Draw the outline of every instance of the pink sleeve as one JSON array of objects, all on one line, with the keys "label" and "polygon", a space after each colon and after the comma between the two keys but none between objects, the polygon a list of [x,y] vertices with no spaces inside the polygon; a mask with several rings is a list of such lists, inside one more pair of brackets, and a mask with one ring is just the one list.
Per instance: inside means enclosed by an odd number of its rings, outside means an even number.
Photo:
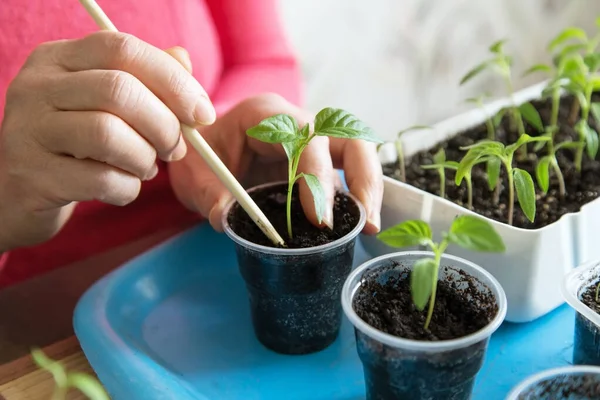
[{"label": "pink sleeve", "polygon": [[224,71],[218,88],[212,99],[219,115],[228,110],[238,102],[248,97],[267,92],[277,93],[296,105],[301,105],[302,80],[298,62],[287,40],[279,13],[277,0],[207,0],[220,38],[224,64]]},{"label": "pink sleeve", "polygon": [[8,257],[9,253],[0,253],[0,270],[1,272],[3,268],[7,262]]}]

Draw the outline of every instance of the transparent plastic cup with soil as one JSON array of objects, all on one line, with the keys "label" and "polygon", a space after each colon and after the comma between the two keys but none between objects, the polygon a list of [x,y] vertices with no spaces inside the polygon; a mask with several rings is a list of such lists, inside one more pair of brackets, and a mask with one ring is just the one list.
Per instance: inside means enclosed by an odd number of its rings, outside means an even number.
[{"label": "transparent plastic cup with soil", "polygon": [[339,300],[341,288],[352,267],[356,239],[366,223],[366,214],[363,205],[351,193],[340,190],[336,192],[333,211],[333,228],[313,225],[307,218],[300,201],[298,183],[303,179],[312,193],[318,223],[322,222],[325,211],[324,191],[316,176],[297,172],[303,150],[315,136],[323,136],[379,142],[370,128],[353,115],[341,109],[325,108],[316,115],[313,129],[307,124],[300,127],[295,119],[287,115],[279,114],[266,119],[247,131],[248,136],[264,142],[282,145],[288,157],[288,181],[271,183],[252,188],[247,191],[287,243],[277,247],[266,237],[238,204],[234,201],[226,208],[223,218],[224,231],[234,241],[240,272],[247,286],[253,327],[257,338],[265,347],[282,354],[306,354],[323,350],[336,340],[340,330],[342,312]]},{"label": "transparent plastic cup with soil", "polygon": [[450,243],[473,251],[500,252],[505,250],[503,241],[489,223],[479,217],[461,216],[455,219],[447,233],[442,233],[440,242],[435,242],[429,224],[419,220],[409,220],[379,233],[379,239],[394,247],[428,246],[431,251],[412,251],[387,254],[366,262],[350,274],[342,290],[342,307],[355,328],[357,351],[363,365],[368,400],[398,399],[463,400],[471,398],[475,377],[483,363],[490,337],[505,319],[507,303],[505,293],[495,278],[481,267],[461,258],[443,253]]},{"label": "transparent plastic cup with soil", "polygon": [[600,398],[600,368],[595,366],[567,366],[543,371],[526,379],[514,388],[508,396],[506,400],[558,400],[562,399],[577,400],[595,400]]},{"label": "transparent plastic cup with soil", "polygon": [[595,261],[585,264],[573,270],[566,275],[562,287],[562,294],[566,301],[575,311],[575,320],[572,363],[576,365],[591,365],[600,366],[600,261]]},{"label": "transparent plastic cup with soil", "polygon": [[[484,122],[409,157],[402,153],[401,137],[407,130],[402,130],[396,142],[397,161],[383,166],[384,174],[420,189],[452,201],[481,215],[518,228],[539,229],[555,222],[566,214],[580,211],[581,207],[598,198],[600,191],[600,162],[598,158],[600,118],[600,18],[597,20],[598,32],[590,37],[581,28],[569,27],[557,34],[548,45],[547,50],[553,61],[550,65],[540,64],[530,67],[524,74],[545,73],[548,79],[539,99],[516,105],[514,98],[512,56],[505,51],[506,41],[501,39],[490,46],[490,57],[468,71],[459,84],[465,84],[487,72],[492,72],[505,84],[509,105],[486,117]],[[460,166],[466,166],[478,150],[473,147],[487,148],[488,152],[468,168],[468,175],[462,175]],[[466,100],[487,112],[485,101],[491,94],[486,93]],[[489,150],[496,148],[508,149],[520,143],[509,158],[498,151],[490,154]],[[520,207],[515,208],[514,203],[518,200]],[[521,202],[521,195],[529,197]],[[422,129],[418,126],[409,130]]]}]

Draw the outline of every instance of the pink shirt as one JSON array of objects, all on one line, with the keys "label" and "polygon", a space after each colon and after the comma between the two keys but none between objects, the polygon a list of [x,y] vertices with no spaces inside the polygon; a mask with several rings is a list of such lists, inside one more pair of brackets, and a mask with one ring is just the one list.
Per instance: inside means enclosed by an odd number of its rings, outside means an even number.
[{"label": "pink shirt", "polygon": [[[194,75],[210,95],[218,114],[222,115],[235,104],[246,97],[266,92],[276,92],[299,105],[301,97],[300,73],[295,57],[285,37],[277,9],[278,0],[99,0],[97,1],[120,31],[130,33],[153,45],[165,49],[177,45],[188,49],[193,66]],[[19,249],[0,255],[0,286],[6,286],[146,235],[169,225],[197,218],[181,206],[172,193],[164,164],[160,164],[161,171],[154,180],[144,183],[140,196],[134,203],[124,207],[116,207],[96,202],[80,203],[71,219],[57,236],[46,243],[30,248]],[[80,38],[98,29],[77,0],[0,0],[0,122],[3,118],[6,89],[30,53],[38,44],[54,40]]]}]

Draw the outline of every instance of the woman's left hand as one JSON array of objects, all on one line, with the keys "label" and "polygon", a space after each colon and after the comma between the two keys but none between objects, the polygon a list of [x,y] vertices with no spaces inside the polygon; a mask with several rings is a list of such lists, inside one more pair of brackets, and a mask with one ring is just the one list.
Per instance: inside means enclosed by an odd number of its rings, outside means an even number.
[{"label": "woman's left hand", "polygon": [[[278,95],[266,94],[245,100],[220,117],[213,125],[201,127],[199,131],[237,179],[246,187],[281,180],[287,180],[288,160],[281,144],[268,144],[246,136],[246,131],[266,118],[278,114],[287,114],[296,119],[300,127],[313,120],[313,116],[293,105]],[[311,173],[317,176],[326,194],[327,206],[323,223],[331,226],[335,188],[340,186],[339,176],[335,169],[343,169],[350,192],[356,196],[366,208],[367,222],[363,232],[367,234],[374,234],[380,231],[380,211],[383,192],[382,168],[378,158],[375,144],[361,140],[342,139],[317,136],[311,141],[302,154],[297,172]],[[221,217],[225,206],[231,200],[231,194],[188,142],[188,152],[182,161],[172,162],[168,166],[172,185],[179,200],[188,208],[208,218],[214,229],[222,231]],[[301,202],[308,218],[318,226],[312,195],[304,180],[299,180]]]}]

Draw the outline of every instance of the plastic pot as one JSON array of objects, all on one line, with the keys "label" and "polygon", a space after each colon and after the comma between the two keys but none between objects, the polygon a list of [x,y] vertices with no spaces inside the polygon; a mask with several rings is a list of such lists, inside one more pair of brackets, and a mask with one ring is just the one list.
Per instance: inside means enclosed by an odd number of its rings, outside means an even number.
[{"label": "plastic pot", "polygon": [[477,290],[493,297],[497,311],[495,316],[484,328],[470,335],[456,339],[440,341],[426,341],[410,340],[388,334],[372,327],[359,317],[353,307],[354,299],[363,281],[374,279],[384,282],[391,277],[410,273],[415,261],[426,256],[432,257],[433,253],[421,251],[388,254],[371,260],[363,264],[351,273],[347,279],[342,290],[342,305],[346,315],[354,326],[357,345],[357,351],[363,365],[367,400],[390,400],[394,399],[411,400],[423,399],[434,400],[462,400],[471,398],[475,377],[481,367],[486,353],[490,336],[500,325],[505,318],[507,306],[505,293],[496,279],[480,267],[466,260],[446,254],[442,258],[439,279],[451,280],[459,284],[463,279],[458,271],[463,271],[475,284]]},{"label": "plastic pot", "polygon": [[570,366],[547,370],[527,378],[511,391],[506,400],[596,400],[600,398],[600,368],[593,366]]},{"label": "plastic pot", "polygon": [[593,365],[600,366],[600,315],[595,312],[582,302],[581,296],[590,286],[595,284],[600,278],[600,261],[595,261],[583,265],[573,270],[565,276],[562,287],[562,294],[566,301],[576,312],[574,334],[573,357],[573,364],[580,365]]},{"label": "plastic pot", "polygon": [[[342,313],[339,299],[343,284],[353,265],[355,243],[366,222],[366,212],[361,203],[349,193],[343,193],[358,205],[360,213],[359,223],[349,233],[339,239],[324,245],[305,248],[276,248],[255,244],[241,237],[233,231],[227,220],[227,215],[236,202],[232,202],[226,207],[223,217],[224,232],[234,241],[239,268],[247,287],[253,326],[256,337],[266,347],[280,354],[305,354],[317,352],[326,348],[336,340],[340,329]],[[281,184],[281,182],[258,186],[249,190],[249,194]]]}]

